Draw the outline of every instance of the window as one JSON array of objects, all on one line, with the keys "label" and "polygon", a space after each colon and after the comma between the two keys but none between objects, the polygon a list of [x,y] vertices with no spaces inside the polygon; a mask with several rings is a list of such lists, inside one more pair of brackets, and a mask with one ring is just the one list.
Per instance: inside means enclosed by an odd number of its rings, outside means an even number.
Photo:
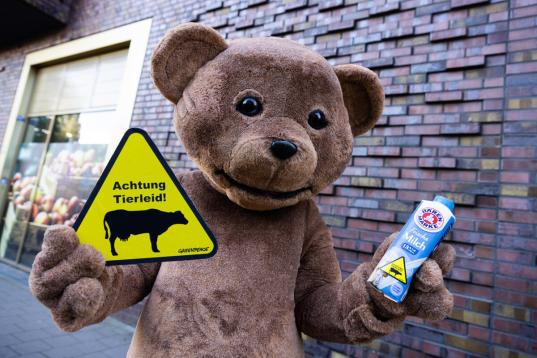
[{"label": "window", "polygon": [[[39,65],[32,68],[32,75],[25,85],[26,101],[21,101],[21,110],[25,115],[18,114],[13,125],[7,149],[3,147],[2,169],[3,185],[0,189],[0,212],[2,221],[0,227],[0,258],[30,267],[40,249],[45,229],[52,224],[72,224],[85,203],[103,170],[107,160],[115,148],[118,139],[128,127],[139,76],[134,76],[135,80],[125,74],[132,68],[132,42],[126,42],[120,37],[120,43],[111,50],[103,49],[78,59],[58,62],[48,65]],[[146,44],[141,52],[138,44],[140,73]],[[148,35],[150,21],[145,27]]]}]

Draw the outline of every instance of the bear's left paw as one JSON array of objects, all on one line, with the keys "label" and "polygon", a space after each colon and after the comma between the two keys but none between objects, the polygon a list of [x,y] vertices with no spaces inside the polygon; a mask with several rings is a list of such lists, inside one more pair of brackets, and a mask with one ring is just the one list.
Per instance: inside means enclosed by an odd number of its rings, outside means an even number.
[{"label": "bear's left paw", "polygon": [[371,341],[382,336],[388,335],[396,329],[404,321],[404,316],[383,320],[378,319],[373,313],[373,308],[371,304],[363,304],[351,311],[343,323],[346,336],[351,343],[361,343]]}]

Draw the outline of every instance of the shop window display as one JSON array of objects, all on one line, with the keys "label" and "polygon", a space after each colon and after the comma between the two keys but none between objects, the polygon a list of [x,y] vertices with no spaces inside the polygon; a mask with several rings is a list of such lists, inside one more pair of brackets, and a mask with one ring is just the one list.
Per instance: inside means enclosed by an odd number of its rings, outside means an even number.
[{"label": "shop window display", "polygon": [[44,232],[49,225],[56,224],[72,225],[104,168],[110,139],[104,129],[110,126],[111,110],[86,114],[74,114],[32,117],[27,120],[27,126],[13,170],[7,205],[5,212],[0,243],[0,256],[30,267],[35,256],[40,250]]}]

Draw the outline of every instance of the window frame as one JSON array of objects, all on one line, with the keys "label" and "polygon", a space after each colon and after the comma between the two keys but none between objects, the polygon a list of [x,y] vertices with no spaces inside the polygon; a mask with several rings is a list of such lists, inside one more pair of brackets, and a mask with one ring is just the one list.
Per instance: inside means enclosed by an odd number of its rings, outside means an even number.
[{"label": "window frame", "polygon": [[[120,124],[118,127],[123,129],[113,136],[111,147],[120,140],[125,130],[129,128],[138,90],[151,30],[152,18],[143,20],[56,45],[27,54],[22,69],[0,150],[0,176],[6,174],[6,166],[11,163],[9,156],[13,150],[13,146],[17,146],[15,135],[16,122],[27,115],[38,68],[86,57],[105,52],[123,48],[128,49],[125,71],[116,108],[117,119]],[[10,178],[1,177],[0,182],[0,192],[8,190]],[[14,265],[27,271],[28,268],[10,260],[0,257],[0,261]],[[14,152],[18,152],[18,148],[15,148]],[[2,217],[4,210],[0,210]],[[5,206],[0,202],[0,207]],[[1,200],[6,200],[2,196]]]}]

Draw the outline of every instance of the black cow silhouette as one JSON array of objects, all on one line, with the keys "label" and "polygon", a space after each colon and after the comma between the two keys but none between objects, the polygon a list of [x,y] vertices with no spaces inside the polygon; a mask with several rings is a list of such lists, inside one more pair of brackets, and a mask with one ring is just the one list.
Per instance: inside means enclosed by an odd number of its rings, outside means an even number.
[{"label": "black cow silhouette", "polygon": [[394,268],[392,266],[390,269],[390,272],[395,274],[396,275],[401,275],[403,274]]},{"label": "black cow silhouette", "polygon": [[103,223],[105,231],[105,238],[110,241],[112,256],[118,256],[114,246],[116,238],[126,242],[130,236],[139,234],[148,233],[150,237],[152,251],[156,253],[160,252],[157,246],[158,236],[167,231],[170,226],[177,224],[187,224],[188,220],[184,216],[181,211],[169,212],[164,212],[157,209],[147,209],[149,210],[136,211],[118,210],[107,212],[104,217]]}]

